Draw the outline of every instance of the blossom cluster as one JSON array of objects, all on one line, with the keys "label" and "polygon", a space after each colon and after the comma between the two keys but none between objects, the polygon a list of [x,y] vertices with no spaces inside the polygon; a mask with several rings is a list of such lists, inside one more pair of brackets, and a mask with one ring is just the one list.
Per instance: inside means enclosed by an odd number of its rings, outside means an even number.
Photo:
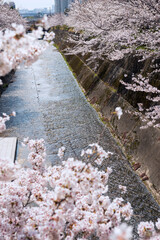
[{"label": "blossom cluster", "polygon": [[44,145],[44,141],[43,139],[35,140],[29,140],[27,137],[26,139],[25,137],[23,145],[27,144],[30,151],[31,151],[29,155],[28,156],[28,161],[32,164],[32,168],[35,170],[43,172],[44,168],[44,163],[46,155],[46,150]]},{"label": "blossom cluster", "polygon": [[[12,70],[18,68],[21,63],[29,64],[36,60],[39,55],[46,49],[47,45],[47,41],[51,42],[54,38],[54,33],[43,32],[43,25],[47,23],[47,19],[46,15],[42,21],[42,26],[28,34],[26,32],[26,22],[20,16],[17,11],[9,8],[9,6],[5,6],[0,3],[0,53],[1,51],[0,58],[0,76],[4,76]],[[38,41],[43,37],[45,41]]]},{"label": "blossom cluster", "polygon": [[[97,165],[101,165],[105,159],[108,159],[110,155],[113,155],[113,153],[109,151],[107,152],[101,147],[96,143],[92,143],[94,144],[90,144],[89,147],[91,147],[86,150],[82,150],[81,155],[82,158],[85,155],[90,156],[96,153],[96,157],[95,162]],[[112,172],[111,169],[107,169],[111,172],[110,173]]]},{"label": "blossom cluster", "polygon": [[51,27],[56,26],[64,25],[66,23],[65,20],[66,22],[66,17],[62,14],[56,14],[52,16],[51,16],[46,19],[43,19],[43,22],[46,30],[50,29]]},{"label": "blossom cluster", "polygon": [[[128,83],[123,81],[120,82],[124,85],[125,85],[126,89],[136,92],[141,92],[146,93],[146,99],[152,102],[151,107],[145,109],[142,103],[138,103],[139,113],[133,113],[138,116],[139,116],[144,124],[145,125],[141,126],[141,129],[144,129],[150,127],[156,127],[160,128],[160,98],[159,93],[160,95],[160,91],[158,88],[151,85],[148,77],[144,77],[140,74],[139,74],[135,77],[134,75],[132,78],[132,83]],[[144,113],[143,115],[140,113]]]},{"label": "blossom cluster", "polygon": [[0,52],[1,50],[0,59],[0,76],[4,76],[5,75],[13,69],[17,68],[21,63],[25,61],[26,63],[27,64],[35,60],[37,56],[41,54],[45,47],[44,42],[43,45],[40,41],[36,40],[41,37],[43,34],[42,28],[37,29],[39,30],[35,30],[30,34],[26,34],[25,29],[23,25],[19,25],[13,24],[12,25],[13,30],[8,30],[8,29],[4,32],[0,31]]},{"label": "blossom cluster", "polygon": [[24,25],[22,26],[26,27],[26,23],[27,24],[25,19],[21,17],[18,11],[19,10],[13,9],[12,9],[8,6],[7,5],[3,5],[2,1],[0,1],[0,30],[4,30],[3,31],[6,29],[12,29],[12,24],[13,22],[17,24],[18,25]]},{"label": "blossom cluster", "polygon": [[[121,221],[123,220],[127,221],[131,219],[133,212],[131,205],[122,198],[116,198],[111,200],[107,194],[107,184],[111,169],[109,168],[105,171],[100,171],[89,163],[87,163],[71,158],[63,161],[61,165],[55,166],[45,167],[45,161],[46,153],[43,139],[37,140],[30,140],[26,137],[23,144],[27,144],[31,152],[30,153],[28,159],[32,164],[32,168],[23,168],[18,164],[9,163],[8,161],[0,160],[0,184],[1,188],[0,201],[0,238],[6,240],[22,240],[26,239],[39,240],[43,239],[52,240],[50,239],[58,240],[63,239],[67,240],[80,239],[87,240],[89,237],[96,236],[101,240],[127,240],[132,239],[132,227]],[[138,233],[141,238],[145,238],[149,236],[153,240],[159,239],[159,236],[152,222],[142,222],[138,227]],[[108,154],[97,144],[91,144],[84,154],[96,154],[107,158]],[[160,229],[160,219],[156,224],[157,231]],[[120,186],[121,189],[126,191],[125,187]],[[62,147],[58,154],[64,151]]]},{"label": "blossom cluster", "polygon": [[[111,201],[107,195],[107,183],[110,172],[109,168],[106,172],[100,171],[89,164],[71,158],[63,162],[61,166],[55,166],[47,168],[44,167],[45,153],[44,139],[36,140],[25,139],[25,145],[26,143],[31,151],[27,159],[32,163],[32,169],[27,169],[19,168],[15,165],[12,172],[10,164],[5,170],[5,177],[8,172],[9,180],[4,178],[5,182],[1,182],[1,191],[0,200],[1,204],[0,213],[0,219],[2,224],[0,225],[1,235],[6,239],[54,239],[74,239],[79,233],[83,233],[84,240],[92,234],[96,234],[101,239],[108,239],[111,234],[117,234],[115,228],[119,226],[122,228],[121,223],[122,216],[125,220],[130,220],[132,213],[132,208],[130,204],[125,202],[122,198],[117,198]],[[100,146],[96,145],[97,148],[101,149],[101,154],[108,156]],[[14,173],[16,167],[16,176]],[[127,232],[128,226],[124,232]]]},{"label": "blossom cluster", "polygon": [[0,117],[0,133],[4,132],[6,129],[6,121],[9,121],[10,120],[10,116],[16,116],[16,113],[14,111],[9,115],[8,115],[5,113],[2,114],[2,117]]}]

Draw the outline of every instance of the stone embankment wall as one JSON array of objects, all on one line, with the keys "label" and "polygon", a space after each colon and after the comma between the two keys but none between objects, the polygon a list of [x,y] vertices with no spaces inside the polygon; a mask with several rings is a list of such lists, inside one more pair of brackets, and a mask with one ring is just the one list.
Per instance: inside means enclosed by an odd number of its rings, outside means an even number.
[{"label": "stone embankment wall", "polygon": [[[148,103],[145,99],[145,94],[139,94],[128,91],[120,84],[120,80],[124,79],[124,74],[127,74],[127,81],[129,82],[133,73],[139,73],[141,68],[144,72],[149,71],[151,63],[151,59],[143,63],[138,61],[137,59],[131,56],[119,61],[111,62],[107,60],[102,62],[96,73],[86,64],[87,56],[67,55],[63,52],[64,49],[68,44],[66,40],[66,32],[62,30],[55,30],[56,35],[55,42],[58,47],[63,53],[68,63],[90,102],[100,112],[102,120],[110,127],[111,131],[123,148],[126,155],[132,163],[140,163],[141,166],[137,172],[140,175],[145,172],[149,179],[146,183],[155,194],[159,193],[160,187],[160,130],[152,127],[141,130],[142,123],[138,116],[127,113],[128,110],[135,113],[137,102],[143,102],[147,107]],[[112,114],[117,106],[120,106],[123,110],[123,114],[120,120],[118,120],[116,115]],[[159,85],[158,76],[156,80],[154,77],[154,83],[157,87]]]}]

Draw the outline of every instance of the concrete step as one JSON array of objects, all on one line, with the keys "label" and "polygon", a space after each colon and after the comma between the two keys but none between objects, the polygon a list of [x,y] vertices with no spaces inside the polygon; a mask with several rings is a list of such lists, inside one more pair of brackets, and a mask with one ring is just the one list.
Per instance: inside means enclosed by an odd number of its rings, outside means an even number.
[{"label": "concrete step", "polygon": [[13,162],[15,161],[16,154],[17,142],[17,138],[15,137],[9,137],[5,138],[0,138],[0,159],[6,160],[5,159],[12,161],[10,162]]}]

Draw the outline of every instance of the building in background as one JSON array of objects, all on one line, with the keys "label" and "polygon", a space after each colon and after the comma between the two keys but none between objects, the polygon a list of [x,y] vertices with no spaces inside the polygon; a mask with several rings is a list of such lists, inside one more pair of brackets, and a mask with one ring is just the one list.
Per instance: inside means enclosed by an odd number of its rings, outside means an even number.
[{"label": "building in background", "polygon": [[13,9],[17,8],[16,7],[16,6],[14,2],[4,2],[4,6],[8,6]]},{"label": "building in background", "polygon": [[9,2],[9,4],[10,8],[15,9],[16,7],[15,3],[13,2]]},{"label": "building in background", "polygon": [[55,0],[55,14],[60,13],[61,10],[60,5],[60,0]]},{"label": "building in background", "polygon": [[61,12],[65,12],[65,11],[68,7],[68,0],[60,0],[61,8]]},{"label": "building in background", "polygon": [[59,13],[63,13],[68,9],[69,9],[70,6],[73,1],[74,3],[74,0],[55,0],[55,12],[54,10],[55,14]]},{"label": "building in background", "polygon": [[56,12],[55,11],[55,5],[52,5],[52,13]]}]

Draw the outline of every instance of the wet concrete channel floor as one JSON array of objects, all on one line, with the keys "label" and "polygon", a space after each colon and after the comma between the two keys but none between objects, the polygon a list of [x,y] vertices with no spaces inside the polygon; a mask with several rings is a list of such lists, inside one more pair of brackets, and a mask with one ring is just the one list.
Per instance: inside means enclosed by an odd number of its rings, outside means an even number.
[{"label": "wet concrete channel floor", "polygon": [[[0,112],[10,113],[13,111],[17,111],[17,116],[11,119],[7,124],[7,130],[4,134],[0,134],[0,136],[18,137],[19,141],[22,141],[24,137],[29,137],[32,139],[44,138],[46,142],[48,160],[55,164],[59,164],[60,161],[57,155],[58,148],[62,146],[66,147],[65,159],[69,156],[74,157],[79,156],[82,149],[87,147],[91,143],[95,143],[100,139],[99,143],[106,151],[110,151],[114,153],[107,162],[103,162],[99,169],[105,170],[109,166],[114,170],[110,176],[109,183],[109,194],[111,198],[122,196],[118,187],[119,184],[127,186],[128,191],[123,197],[130,202],[134,210],[134,215],[131,220],[130,223],[137,227],[138,222],[143,221],[151,220],[155,221],[160,215],[160,208],[139,178],[131,168],[128,162],[107,128],[101,123],[95,110],[90,106],[72,74],[60,53],[53,47],[49,47],[39,58],[37,61],[27,68],[22,68],[17,70],[13,78],[13,83],[11,83],[0,99]],[[22,157],[22,150],[20,146],[18,158]]]}]

